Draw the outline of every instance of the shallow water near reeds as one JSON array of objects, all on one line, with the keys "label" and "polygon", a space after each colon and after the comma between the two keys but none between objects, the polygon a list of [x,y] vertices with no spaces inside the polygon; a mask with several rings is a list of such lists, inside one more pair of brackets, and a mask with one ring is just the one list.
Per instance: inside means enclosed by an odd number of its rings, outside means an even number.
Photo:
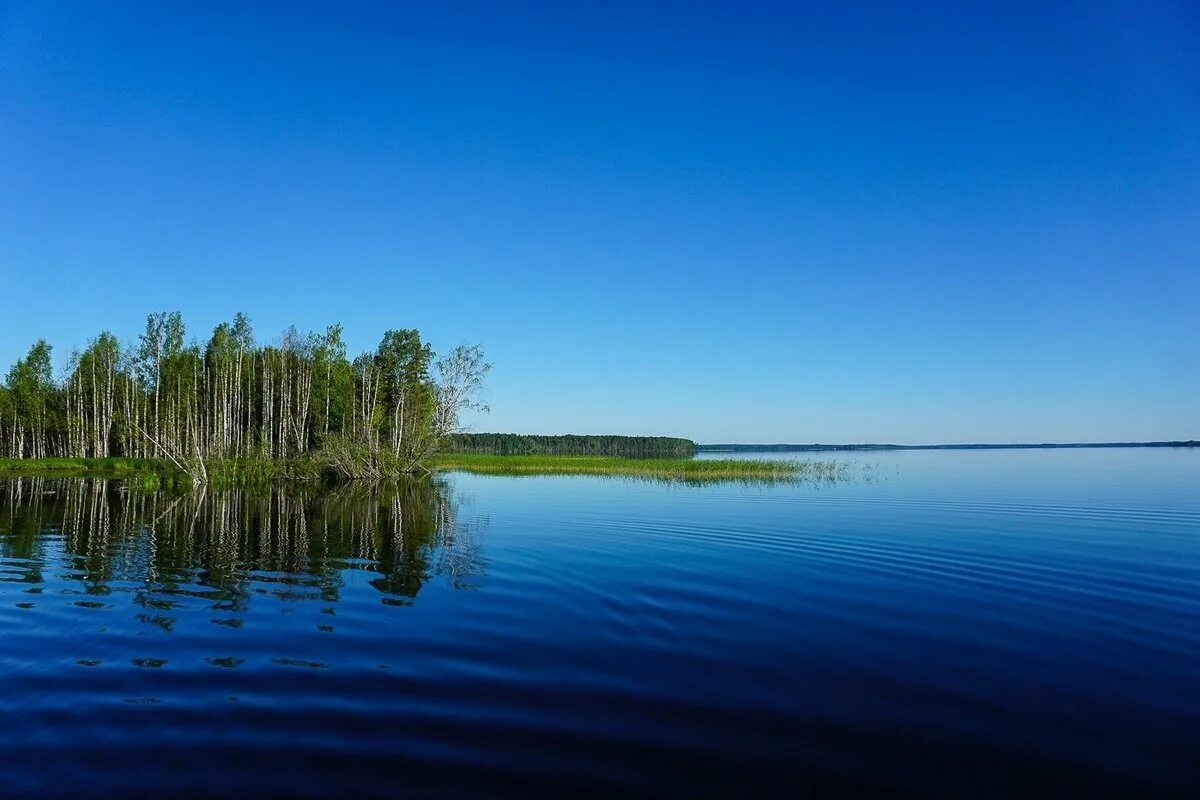
[{"label": "shallow water near reeds", "polygon": [[1200,456],[1197,450],[950,451],[852,454],[849,481],[784,484],[722,483],[701,486],[582,476],[502,477],[454,473],[385,490],[226,492],[144,495],[98,479],[0,481],[0,795],[18,796],[497,796],[521,794],[741,795],[775,785],[784,797],[810,791],[952,796],[1109,792],[1187,795],[1200,781]]}]

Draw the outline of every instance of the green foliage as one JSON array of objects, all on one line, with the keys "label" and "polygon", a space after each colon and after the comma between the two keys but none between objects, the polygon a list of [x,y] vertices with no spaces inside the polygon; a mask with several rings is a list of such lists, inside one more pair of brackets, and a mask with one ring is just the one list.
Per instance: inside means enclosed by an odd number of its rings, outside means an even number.
[{"label": "green foliage", "polygon": [[429,369],[433,354],[429,346],[422,343],[418,332],[413,329],[387,330],[376,352],[373,365],[379,384],[384,413],[378,420],[392,458],[414,464],[436,446],[432,428],[435,395]]},{"label": "green foliage", "polygon": [[143,471],[135,474],[127,483],[131,490],[140,492],[151,493],[161,490],[162,486],[162,481],[157,473],[148,471]]},{"label": "green foliage", "polygon": [[189,476],[179,470],[168,462],[154,459],[117,457],[99,458],[74,458],[49,457],[45,458],[0,459],[0,477],[94,477],[126,479],[131,487],[138,490],[153,491],[161,489],[187,489],[191,483]]},{"label": "green foliage", "polygon": [[[429,373],[435,354],[416,329],[387,330],[376,350],[349,361],[341,325],[331,325],[322,333],[304,333],[290,326],[273,345],[256,345],[249,319],[243,313],[217,325],[203,344],[188,340],[180,313],[150,313],[136,344],[124,348],[111,333],[102,333],[81,353],[73,353],[62,381],[52,380],[49,344],[41,340],[8,372],[0,390],[0,458],[105,458],[114,456],[161,460],[196,481],[209,481],[208,465],[215,464],[215,480],[248,479],[297,471],[305,475],[336,474],[340,466],[354,463],[353,475],[374,476],[420,471],[420,463],[434,451],[445,433],[437,424],[456,415],[438,411],[442,396],[467,404],[480,384],[480,376],[469,374],[455,392],[442,392]],[[334,455],[316,456],[325,448]]]},{"label": "green foliage", "polygon": [[[80,353],[72,354],[63,381],[53,381],[49,344],[41,339],[9,370],[0,391],[0,458],[39,459],[16,466],[0,462],[0,474],[91,473],[129,478],[134,488],[149,490],[198,482],[232,486],[257,485],[282,478],[307,481],[390,480],[407,473],[421,472],[440,448],[482,457],[473,461],[441,459],[439,463],[483,470],[574,472],[715,477],[791,474],[797,468],[764,463],[686,462],[697,447],[690,440],[664,437],[580,436],[532,436],[461,432],[459,413],[487,410],[477,399],[490,366],[479,347],[457,347],[438,360],[415,328],[386,330],[377,348],[350,361],[340,324],[307,334],[290,326],[273,345],[256,345],[250,321],[243,313],[217,325],[203,343],[188,340],[180,313],[150,313],[136,345],[123,347],[110,332],[101,333]],[[487,461],[495,456],[592,456],[589,460]]]},{"label": "green foliage", "polygon": [[446,453],[435,457],[433,464],[438,471],[463,471],[482,474],[513,475],[605,475],[691,482],[742,480],[759,481],[830,481],[848,478],[849,468],[845,463],[813,460],[789,460],[767,461],[730,459],[726,460],[695,460],[687,458],[625,458],[598,456],[502,456],[478,454]]},{"label": "green foliage", "polygon": [[448,452],[501,455],[598,455],[637,458],[669,457],[680,458],[689,457],[695,453],[696,443],[686,439],[666,437],[600,436],[571,435],[548,436],[490,433],[460,433],[449,436],[444,448]]},{"label": "green foliage", "polygon": [[1,451],[16,457],[41,457],[49,454],[52,446],[51,432],[57,407],[51,368],[51,346],[40,338],[30,349],[26,357],[13,365],[6,377],[6,394],[4,406],[0,412],[6,412],[6,418],[0,418],[0,439],[7,433],[8,446]]}]

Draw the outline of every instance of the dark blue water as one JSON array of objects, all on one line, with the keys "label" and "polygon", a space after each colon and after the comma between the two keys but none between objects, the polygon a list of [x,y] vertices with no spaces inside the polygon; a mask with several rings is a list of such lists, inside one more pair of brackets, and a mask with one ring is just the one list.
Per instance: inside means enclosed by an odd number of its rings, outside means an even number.
[{"label": "dark blue water", "polygon": [[886,453],[857,456],[854,481],[834,485],[693,487],[590,478],[506,478],[458,475],[388,493],[270,492],[146,497],[94,481],[0,483],[0,775],[4,796],[511,795],[546,789],[572,794],[739,795],[776,785],[782,797],[810,791],[951,796],[1112,792],[1189,796],[1200,776],[1200,452],[1175,450]]}]

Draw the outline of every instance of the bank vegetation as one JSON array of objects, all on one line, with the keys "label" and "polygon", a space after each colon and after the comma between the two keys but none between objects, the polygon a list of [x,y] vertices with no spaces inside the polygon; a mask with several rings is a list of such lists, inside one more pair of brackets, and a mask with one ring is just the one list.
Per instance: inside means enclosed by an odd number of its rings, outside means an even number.
[{"label": "bank vegetation", "polygon": [[377,479],[426,470],[425,463],[460,427],[461,412],[484,408],[477,399],[489,366],[479,346],[455,348],[439,359],[415,329],[388,330],[375,350],[349,357],[340,324],[309,334],[291,327],[270,344],[256,342],[249,319],[242,313],[216,327],[204,341],[188,340],[182,316],[177,313],[151,313],[137,342],[125,345],[106,331],[69,356],[64,373],[53,375],[50,343],[39,339],[8,372],[0,389],[0,460],[94,459],[114,466],[112,459],[165,462],[195,482],[208,483],[213,466],[225,472],[291,472],[354,479]]}]

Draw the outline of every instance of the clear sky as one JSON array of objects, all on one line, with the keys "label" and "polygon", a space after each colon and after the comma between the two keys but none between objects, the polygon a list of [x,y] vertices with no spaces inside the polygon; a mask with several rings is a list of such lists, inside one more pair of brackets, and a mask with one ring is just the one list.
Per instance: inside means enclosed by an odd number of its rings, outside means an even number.
[{"label": "clear sky", "polygon": [[620,3],[83,3],[7,0],[0,16],[0,370],[45,336],[61,358],[104,328],[132,341],[150,310],[181,310],[197,338],[243,309],[266,341],[292,323],[307,330],[342,321],[352,351],[372,349],[386,327],[418,327],[437,349],[479,341],[495,364],[480,430],[683,435],[702,441],[938,442],[1200,438],[1200,11],[1194,3]]}]

